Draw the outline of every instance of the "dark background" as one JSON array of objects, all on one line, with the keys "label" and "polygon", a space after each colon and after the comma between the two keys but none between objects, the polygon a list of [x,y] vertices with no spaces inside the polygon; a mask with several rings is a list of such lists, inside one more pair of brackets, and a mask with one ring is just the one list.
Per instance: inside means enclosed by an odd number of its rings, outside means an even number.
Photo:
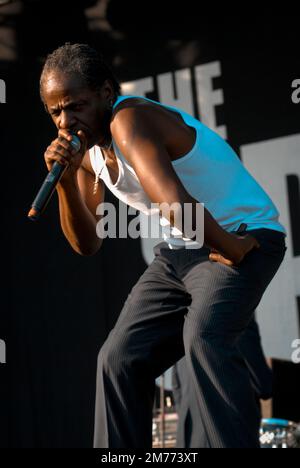
[{"label": "dark background", "polygon": [[[223,86],[226,105],[219,109],[218,123],[227,125],[230,142],[236,150],[243,144],[291,134],[299,133],[300,106],[291,103],[291,82],[300,76],[297,15],[280,15],[250,14],[247,9],[240,15],[217,15],[213,12],[196,11],[195,1],[187,14],[183,7],[163,12],[158,2],[110,1],[106,14],[110,30],[98,28],[86,19],[84,8],[98,3],[93,1],[53,2],[24,1],[21,13],[2,16],[0,6],[0,19],[16,31],[17,61],[0,61],[0,77],[7,83],[7,104],[0,105],[2,217],[1,239],[2,253],[0,336],[7,344],[7,365],[0,365],[0,447],[90,447],[92,443],[96,363],[98,351],[114,323],[131,288],[146,267],[142,257],[138,240],[106,240],[100,252],[94,257],[84,258],[73,252],[61,232],[58,217],[56,195],[51,202],[44,217],[36,224],[27,220],[26,215],[37,189],[46,175],[43,153],[56,132],[45,113],[39,99],[39,76],[44,56],[65,42],[87,42],[101,50],[122,82],[218,60],[222,63],[222,77],[217,84]],[[295,214],[294,229],[299,232],[299,217]],[[107,191],[107,201],[115,201]]]}]

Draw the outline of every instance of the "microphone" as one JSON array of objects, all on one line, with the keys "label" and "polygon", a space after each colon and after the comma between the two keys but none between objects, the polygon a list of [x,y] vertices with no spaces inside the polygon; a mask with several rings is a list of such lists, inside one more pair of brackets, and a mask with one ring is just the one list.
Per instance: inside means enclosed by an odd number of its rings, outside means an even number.
[{"label": "microphone", "polygon": [[[55,161],[53,165],[51,170],[46,177],[36,197],[33,202],[30,210],[28,214],[28,218],[33,221],[39,220],[40,216],[46,207],[54,192],[57,184],[61,178],[64,172],[68,166],[64,166],[57,161]],[[72,139],[70,143],[77,152],[79,152],[81,147],[81,141],[76,135],[72,135]]]}]

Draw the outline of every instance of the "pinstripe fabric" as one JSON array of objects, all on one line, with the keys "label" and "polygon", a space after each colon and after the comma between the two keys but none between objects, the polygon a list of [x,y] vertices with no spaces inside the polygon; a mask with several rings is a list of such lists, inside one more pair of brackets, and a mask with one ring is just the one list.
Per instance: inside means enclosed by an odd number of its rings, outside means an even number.
[{"label": "pinstripe fabric", "polygon": [[[202,421],[201,414],[199,414],[197,397],[193,387],[190,383],[190,374],[187,369],[185,356],[173,366],[172,378],[173,394],[178,414],[177,443],[176,448],[207,448],[208,444]],[[258,325],[253,318],[237,343],[237,345],[243,357],[248,369],[251,383],[256,399],[258,406],[260,399],[266,400],[272,398],[273,386],[273,375],[272,371],[267,364],[262,348]]]},{"label": "pinstripe fabric", "polygon": [[155,379],[185,355],[190,379],[195,391],[208,443],[211,448],[234,448],[259,447],[258,440],[259,416],[246,365],[235,344],[249,323],[266,289],[282,262],[286,251],[285,236],[281,233],[266,229],[250,231],[259,240],[261,247],[250,252],[239,266],[231,267],[208,261],[209,250],[205,247],[197,250],[170,250],[164,242],[154,248],[155,258],[129,294],[118,320],[100,351],[98,358],[94,448],[151,448],[152,438],[152,415]]}]

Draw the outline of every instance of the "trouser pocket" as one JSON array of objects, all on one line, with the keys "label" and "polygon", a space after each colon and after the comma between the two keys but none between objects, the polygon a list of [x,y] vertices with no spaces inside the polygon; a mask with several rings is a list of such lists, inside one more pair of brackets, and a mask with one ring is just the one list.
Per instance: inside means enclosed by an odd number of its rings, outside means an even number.
[{"label": "trouser pocket", "polygon": [[266,233],[260,234],[261,233],[253,234],[249,233],[258,240],[260,246],[258,250],[263,253],[267,255],[275,256],[283,256],[287,250],[286,242],[285,237],[280,234],[275,233],[275,235],[272,230],[270,233]]}]

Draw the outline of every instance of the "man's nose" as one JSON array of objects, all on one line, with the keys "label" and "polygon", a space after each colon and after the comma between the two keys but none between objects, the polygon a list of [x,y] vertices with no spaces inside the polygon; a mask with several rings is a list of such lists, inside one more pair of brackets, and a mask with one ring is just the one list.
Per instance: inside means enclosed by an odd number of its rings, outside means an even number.
[{"label": "man's nose", "polygon": [[74,115],[71,111],[65,110],[64,109],[61,113],[60,117],[59,128],[62,129],[66,130],[70,130],[75,126],[76,122],[75,116]]}]

